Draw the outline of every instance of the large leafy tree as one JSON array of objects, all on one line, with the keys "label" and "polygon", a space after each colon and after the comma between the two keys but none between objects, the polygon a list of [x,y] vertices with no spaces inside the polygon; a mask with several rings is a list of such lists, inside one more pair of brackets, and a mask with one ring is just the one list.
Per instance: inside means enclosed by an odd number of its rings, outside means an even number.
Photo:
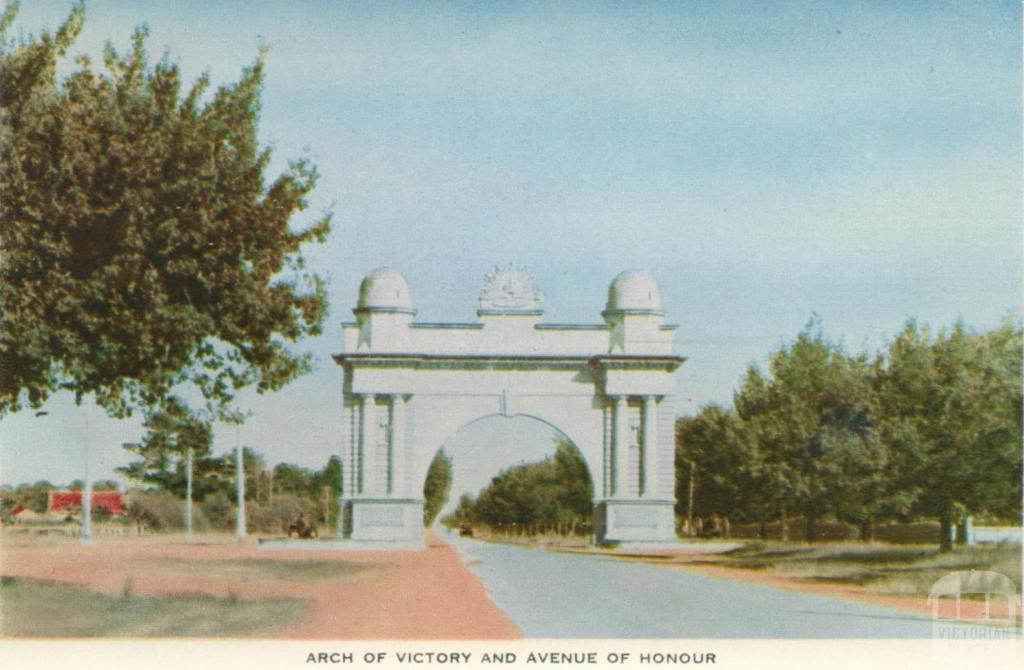
[{"label": "large leafy tree", "polygon": [[940,520],[940,549],[949,550],[951,525],[961,514],[986,512],[1009,517],[1020,517],[1022,469],[1021,455],[1022,425],[1021,329],[1010,320],[999,328],[984,334],[973,333],[961,323],[935,337],[911,322],[891,343],[877,374],[879,391],[883,399],[885,430],[915,455],[918,467],[909,470],[913,476],[907,478],[918,491],[915,511]]},{"label": "large leafy tree", "polygon": [[807,520],[807,540],[815,540],[816,521],[827,513],[866,524],[883,509],[888,454],[874,423],[874,400],[870,366],[865,356],[847,356],[841,346],[824,338],[818,320],[812,320],[793,343],[772,355],[769,378],[752,368],[736,398],[737,409],[757,447],[761,482],[772,503],[777,505],[785,527],[787,513],[797,512]]},{"label": "large leafy tree", "polygon": [[238,390],[252,385],[260,392],[277,389],[308,368],[308,358],[289,350],[287,343],[319,332],[327,308],[322,281],[304,270],[301,248],[310,241],[322,241],[329,232],[329,215],[299,230],[290,225],[317,181],[314,167],[301,160],[268,183],[265,175],[271,152],[258,144],[257,129],[263,73],[262,56],[234,82],[210,93],[206,76],[184,89],[178,66],[165,60],[150,66],[145,49],[146,29],[138,29],[126,54],[106,49],[101,70],[83,56],[68,77],[58,78],[57,69],[82,27],[85,7],[78,5],[55,33],[16,39],[9,37],[18,5],[10,3],[0,21],[0,308],[0,413],[41,404],[54,390],[69,389],[79,399],[90,394],[115,417],[158,403],[180,384],[197,387],[210,409],[224,410]]},{"label": "large leafy tree", "polygon": [[703,407],[698,416],[679,419],[676,425],[676,494],[678,511],[690,519],[716,514],[731,517],[761,519],[762,506],[756,496],[758,489],[755,477],[759,472],[756,451],[744,434],[744,424],[734,412],[714,404]]}]

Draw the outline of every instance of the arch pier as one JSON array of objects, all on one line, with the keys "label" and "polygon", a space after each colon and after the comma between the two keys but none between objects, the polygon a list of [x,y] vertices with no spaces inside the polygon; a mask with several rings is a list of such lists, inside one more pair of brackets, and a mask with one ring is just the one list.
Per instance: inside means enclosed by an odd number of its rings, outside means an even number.
[{"label": "arch pier", "polygon": [[665,325],[658,288],[648,272],[624,271],[612,281],[601,325],[543,323],[542,297],[525,271],[508,266],[489,275],[479,297],[478,320],[470,323],[417,323],[408,286],[399,271],[385,267],[369,273],[361,283],[354,322],[343,324],[343,352],[333,357],[343,370],[342,437],[344,488],[340,502],[340,535],[350,541],[423,546],[422,489],[433,454],[463,426],[486,415],[527,415],[548,423],[564,433],[580,450],[594,479],[596,536],[599,542],[674,542],[674,373],[685,360],[674,353],[674,326]]}]

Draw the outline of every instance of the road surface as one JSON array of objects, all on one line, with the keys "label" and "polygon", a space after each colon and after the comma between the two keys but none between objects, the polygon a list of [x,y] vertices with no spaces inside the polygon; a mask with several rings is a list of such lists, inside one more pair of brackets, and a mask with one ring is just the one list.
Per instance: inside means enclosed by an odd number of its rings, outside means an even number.
[{"label": "road surface", "polygon": [[932,637],[931,619],[852,601],[714,577],[672,567],[640,563],[599,556],[550,552],[540,549],[488,543],[447,535],[443,537],[457,549],[472,571],[480,578],[497,605],[519,626],[527,638],[928,638]]}]

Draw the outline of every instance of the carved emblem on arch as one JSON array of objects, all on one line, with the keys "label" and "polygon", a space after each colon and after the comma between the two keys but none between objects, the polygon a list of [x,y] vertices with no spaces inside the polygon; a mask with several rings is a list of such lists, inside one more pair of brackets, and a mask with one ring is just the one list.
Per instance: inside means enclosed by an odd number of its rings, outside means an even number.
[{"label": "carved emblem on arch", "polygon": [[508,267],[495,266],[495,271],[485,277],[485,284],[479,295],[480,310],[484,312],[535,312],[540,310],[543,299],[543,294],[534,287],[534,277],[523,268],[517,268],[510,264]]}]

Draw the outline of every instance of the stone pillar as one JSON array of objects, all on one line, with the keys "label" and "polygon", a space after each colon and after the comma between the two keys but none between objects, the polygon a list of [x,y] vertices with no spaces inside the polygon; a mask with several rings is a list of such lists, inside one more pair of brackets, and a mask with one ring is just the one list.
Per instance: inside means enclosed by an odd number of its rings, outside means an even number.
[{"label": "stone pillar", "polygon": [[355,398],[349,396],[348,405],[345,409],[347,422],[345,428],[346,432],[345,457],[346,470],[343,484],[346,498],[350,499],[355,497],[359,490],[360,463],[359,446],[360,422],[359,417],[360,407]]},{"label": "stone pillar", "polygon": [[360,457],[359,461],[360,481],[360,493],[365,497],[371,497],[376,493],[375,486],[375,477],[376,465],[375,461],[376,439],[376,399],[374,394],[362,394],[361,413]]},{"label": "stone pillar", "polygon": [[[356,544],[375,545],[385,548],[418,548],[423,546],[423,502],[418,497],[407,495],[409,454],[406,442],[407,422],[411,417],[408,405],[401,394],[362,394],[360,398],[359,432],[361,485],[354,499],[346,503],[348,512],[342,536]],[[377,405],[378,398],[386,398],[386,407]]]},{"label": "stone pillar", "polygon": [[614,428],[615,432],[614,457],[614,498],[624,498],[629,495],[628,466],[629,441],[627,411],[627,396],[615,396],[614,401]]},{"label": "stone pillar", "polygon": [[391,469],[389,479],[389,487],[388,494],[401,496],[405,493],[407,488],[406,481],[407,477],[406,468],[406,439],[405,420],[406,408],[404,398],[401,394],[390,395],[392,421],[391,426]]},{"label": "stone pillar", "polygon": [[610,498],[614,492],[614,405],[608,402],[606,397],[603,404],[603,447],[602,470],[602,489],[599,497],[605,499]]},{"label": "stone pillar", "polygon": [[658,460],[656,456],[657,444],[656,397],[648,395],[643,397],[642,422],[642,450],[641,455],[642,497],[647,498],[656,497],[654,489],[656,479],[655,475]]}]

